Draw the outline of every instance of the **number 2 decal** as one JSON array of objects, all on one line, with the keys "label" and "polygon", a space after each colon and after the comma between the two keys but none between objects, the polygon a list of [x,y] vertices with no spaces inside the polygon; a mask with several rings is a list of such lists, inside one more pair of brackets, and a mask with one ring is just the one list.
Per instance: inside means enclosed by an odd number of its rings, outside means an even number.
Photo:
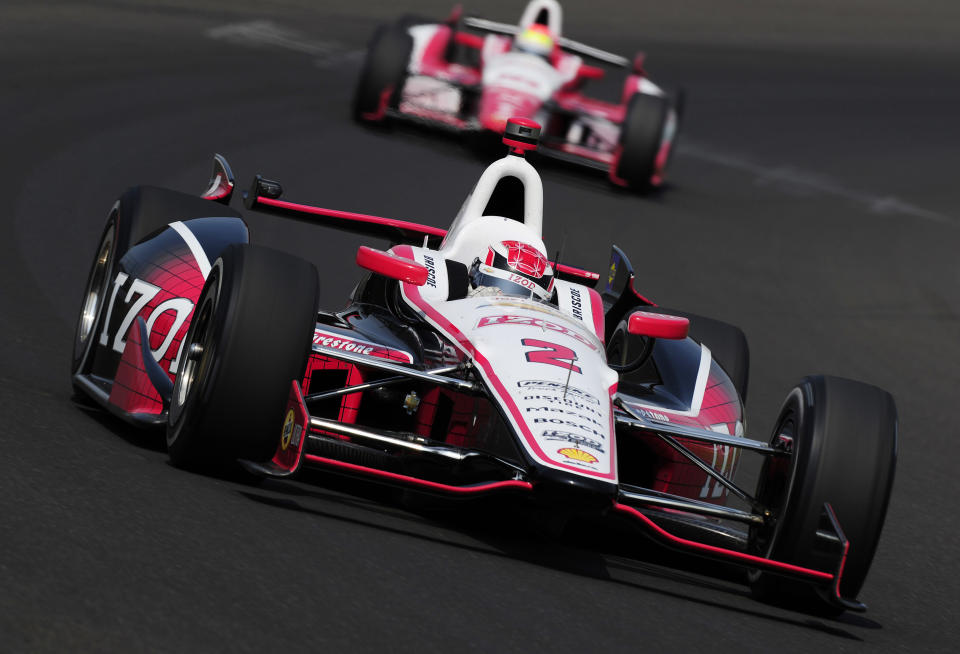
[{"label": "number 2 decal", "polygon": [[573,349],[538,339],[526,338],[521,340],[521,345],[538,349],[524,353],[528,362],[554,365],[576,373],[582,373],[581,368],[573,363],[579,358]]}]

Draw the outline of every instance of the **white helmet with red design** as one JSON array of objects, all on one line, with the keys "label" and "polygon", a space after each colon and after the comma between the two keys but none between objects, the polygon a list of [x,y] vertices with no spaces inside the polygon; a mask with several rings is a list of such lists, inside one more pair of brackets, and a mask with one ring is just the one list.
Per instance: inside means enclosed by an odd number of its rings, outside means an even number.
[{"label": "white helmet with red design", "polygon": [[533,298],[548,302],[552,298],[554,287],[554,272],[546,255],[538,246],[516,240],[506,240],[493,243],[488,248],[483,258],[476,257],[470,270],[471,295],[484,294],[494,294]]}]

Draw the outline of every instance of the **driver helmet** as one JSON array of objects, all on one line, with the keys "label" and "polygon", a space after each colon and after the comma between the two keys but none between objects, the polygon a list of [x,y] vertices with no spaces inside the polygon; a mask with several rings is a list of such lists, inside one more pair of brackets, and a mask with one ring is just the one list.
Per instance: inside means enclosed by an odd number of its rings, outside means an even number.
[{"label": "driver helmet", "polygon": [[503,295],[521,297],[531,297],[548,303],[553,296],[554,272],[545,253],[533,245],[514,240],[507,240],[490,245],[483,259],[476,257],[470,270],[471,296],[480,295]]},{"label": "driver helmet", "polygon": [[514,50],[529,53],[545,57],[549,57],[553,52],[555,45],[555,39],[547,26],[539,24],[532,24],[516,35],[514,42]]}]

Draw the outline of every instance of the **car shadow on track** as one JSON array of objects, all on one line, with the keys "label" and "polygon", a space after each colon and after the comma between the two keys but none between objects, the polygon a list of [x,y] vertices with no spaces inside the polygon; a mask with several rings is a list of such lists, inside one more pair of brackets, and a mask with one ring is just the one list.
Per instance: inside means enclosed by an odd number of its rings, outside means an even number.
[{"label": "car shadow on track", "polygon": [[75,408],[110,432],[133,446],[153,452],[166,453],[166,443],[163,429],[144,429],[129,425],[83,396],[75,394],[70,398]]},{"label": "car shadow on track", "polygon": [[[845,613],[833,621],[755,602],[742,582],[742,571],[667,552],[614,522],[614,529],[598,530],[595,523],[558,528],[528,512],[517,509],[515,498],[445,502],[409,502],[422,496],[350,479],[311,473],[312,485],[276,480],[267,481],[261,488],[237,489],[240,495],[256,503],[412,538],[440,545],[526,563],[710,607],[727,612],[811,630],[847,640],[864,640],[847,628],[882,629],[882,625],[859,615]],[[717,595],[722,599],[715,600],[704,596]]]}]

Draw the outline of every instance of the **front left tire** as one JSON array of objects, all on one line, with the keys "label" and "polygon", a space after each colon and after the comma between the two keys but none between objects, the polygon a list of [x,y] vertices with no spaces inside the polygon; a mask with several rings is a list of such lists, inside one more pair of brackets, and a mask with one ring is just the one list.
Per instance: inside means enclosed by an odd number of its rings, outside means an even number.
[{"label": "front left tire", "polygon": [[199,470],[228,466],[238,458],[261,462],[269,459],[276,449],[292,380],[302,380],[316,323],[319,289],[317,270],[313,264],[279,251],[254,245],[238,244],[229,246],[214,263],[202,291],[184,344],[184,360],[174,383],[167,425],[167,444],[171,462],[178,467]]}]

